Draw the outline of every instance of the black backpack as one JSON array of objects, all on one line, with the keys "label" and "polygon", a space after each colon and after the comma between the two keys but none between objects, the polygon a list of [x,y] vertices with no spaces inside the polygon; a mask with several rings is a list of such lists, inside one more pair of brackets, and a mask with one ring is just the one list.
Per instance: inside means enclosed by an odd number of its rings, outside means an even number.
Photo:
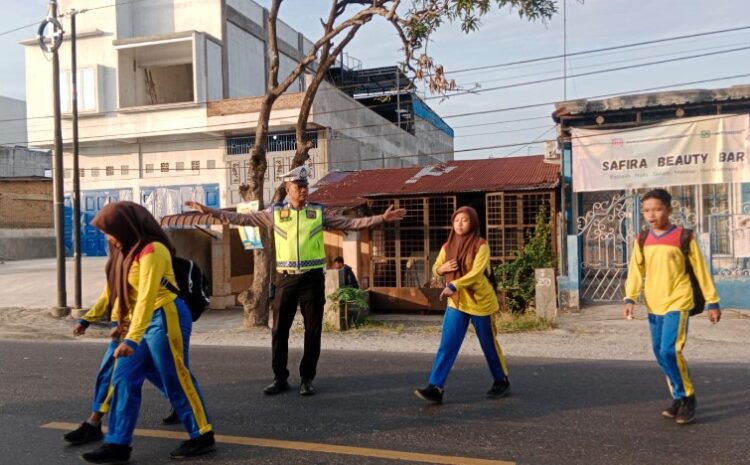
[{"label": "black backpack", "polygon": [[[684,256],[686,270],[691,284],[694,302],[694,307],[689,312],[690,317],[703,312],[706,302],[689,258],[690,254],[690,240],[693,234],[693,230],[683,228],[680,237],[680,248]],[[645,242],[648,236],[649,230],[642,230],[638,236],[638,243],[643,257],[646,258],[643,254]]]},{"label": "black backpack", "polygon": [[184,300],[190,311],[193,321],[197,321],[205,310],[209,304],[208,291],[208,281],[201,270],[196,263],[191,260],[173,256],[172,261],[173,269],[178,288],[171,284],[164,277],[162,280],[162,285],[172,292],[176,294]]}]

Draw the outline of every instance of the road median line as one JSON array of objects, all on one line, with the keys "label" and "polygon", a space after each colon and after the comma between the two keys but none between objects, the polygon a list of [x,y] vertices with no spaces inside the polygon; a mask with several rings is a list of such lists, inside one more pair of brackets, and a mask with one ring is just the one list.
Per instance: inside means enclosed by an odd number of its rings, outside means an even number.
[{"label": "road median line", "polygon": [[[223,435],[215,435],[217,443],[258,447],[336,454],[387,459],[445,465],[515,465],[515,462],[466,457],[447,456],[394,450],[347,446],[318,443]],[[184,440],[188,437],[186,433],[174,431],[136,428],[134,432],[134,436],[168,439]],[[60,422],[52,422],[41,426],[43,428],[59,430],[74,430],[79,424]],[[102,429],[106,432],[106,426]]]}]

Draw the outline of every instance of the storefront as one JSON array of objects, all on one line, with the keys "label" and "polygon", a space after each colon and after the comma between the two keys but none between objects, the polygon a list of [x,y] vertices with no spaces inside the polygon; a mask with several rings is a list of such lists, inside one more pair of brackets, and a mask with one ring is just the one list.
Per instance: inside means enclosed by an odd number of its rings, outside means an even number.
[{"label": "storefront", "polygon": [[673,197],[672,222],[694,230],[713,273],[725,308],[750,308],[750,301],[742,297],[750,282],[750,147],[748,128],[750,121],[750,89],[744,86],[710,91],[685,91],[620,97],[611,100],[566,102],[558,104],[555,116],[563,135],[563,196],[567,229],[565,277],[561,281],[561,299],[567,308],[577,308],[581,303],[622,301],[628,261],[636,234],[643,226],[639,209],[641,195],[652,188],[660,187],[669,190]]}]

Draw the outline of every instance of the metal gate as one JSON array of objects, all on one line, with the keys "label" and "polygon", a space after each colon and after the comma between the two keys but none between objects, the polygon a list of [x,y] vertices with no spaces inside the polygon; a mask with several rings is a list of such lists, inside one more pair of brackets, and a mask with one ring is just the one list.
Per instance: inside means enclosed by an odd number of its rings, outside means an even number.
[{"label": "metal gate", "polygon": [[[638,192],[613,194],[608,200],[602,200],[592,203],[590,208],[584,216],[578,218],[578,235],[581,241],[582,258],[581,263],[581,279],[580,296],[583,301],[603,302],[622,301],[624,297],[624,284],[627,274],[627,267],[635,236],[640,229],[640,196]],[[670,221],[674,224],[695,230],[697,223],[696,211],[681,205],[679,201],[673,199]],[[700,236],[700,231],[695,231]]]},{"label": "metal gate", "polygon": [[636,196],[631,194],[613,194],[609,200],[598,201],[593,203],[585,215],[578,218],[577,225],[582,250],[580,297],[586,301],[618,301],[624,298],[623,286],[627,268],[627,262],[635,233],[632,219],[637,218],[638,213],[634,211],[638,204]]}]

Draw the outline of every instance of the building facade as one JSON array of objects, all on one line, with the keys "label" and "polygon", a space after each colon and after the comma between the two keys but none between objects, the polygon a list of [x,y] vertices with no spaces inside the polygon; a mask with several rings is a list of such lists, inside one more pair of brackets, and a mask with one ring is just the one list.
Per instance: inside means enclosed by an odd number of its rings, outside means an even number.
[{"label": "building facade", "polygon": [[[97,0],[71,0],[59,2],[61,11],[92,9],[78,15],[78,89],[81,190],[85,255],[100,255],[106,252],[102,236],[87,224],[105,203],[115,200],[132,200],[146,205],[157,217],[182,211],[184,200],[194,199],[215,207],[230,207],[240,202],[238,187],[247,180],[247,169],[261,98],[265,91],[269,59],[267,51],[267,10],[251,0],[157,0],[141,3],[118,2],[104,9]],[[308,124],[315,147],[310,151],[313,180],[323,177],[329,170],[397,166],[452,159],[453,131],[423,103],[418,111],[411,111],[415,125],[405,129],[335,86],[325,82],[319,90]],[[308,77],[302,76],[278,101],[271,115],[266,182],[264,196],[268,202],[278,184],[277,175],[289,169],[296,145],[294,126]],[[33,39],[23,42],[26,48],[28,139],[34,146],[51,147],[53,130],[50,65]],[[66,193],[72,189],[71,99],[70,42],[67,36],[60,50],[64,149],[64,174]],[[281,77],[288,75],[313,43],[280,20],[278,26]]]},{"label": "building facade", "polygon": [[391,205],[407,209],[407,216],[401,221],[363,232],[326,233],[327,254],[330,261],[339,254],[355,270],[362,285],[369,287],[373,308],[382,311],[443,311],[445,303],[438,300],[439,290],[429,288],[432,266],[452,228],[451,219],[453,213],[459,206],[472,205],[479,214],[481,235],[489,242],[492,266],[515,259],[515,252],[523,248],[526,239],[534,229],[538,213],[544,207],[552,226],[553,250],[558,251],[559,164],[545,161],[543,155],[482,160],[457,160],[428,166],[331,173],[316,185],[310,199],[323,203],[330,209],[358,214],[380,214]]},{"label": "building facade", "polygon": [[646,225],[640,215],[640,198],[648,190],[659,187],[667,189],[673,195],[671,222],[694,230],[715,279],[724,308],[750,308],[744,295],[750,282],[750,161],[746,160],[748,121],[750,110],[750,86],[734,86],[729,88],[664,92],[624,96],[596,101],[582,100],[558,103],[554,116],[562,136],[564,209],[567,227],[566,256],[560,299],[566,307],[575,309],[585,302],[622,302],[624,282],[635,236]]}]

